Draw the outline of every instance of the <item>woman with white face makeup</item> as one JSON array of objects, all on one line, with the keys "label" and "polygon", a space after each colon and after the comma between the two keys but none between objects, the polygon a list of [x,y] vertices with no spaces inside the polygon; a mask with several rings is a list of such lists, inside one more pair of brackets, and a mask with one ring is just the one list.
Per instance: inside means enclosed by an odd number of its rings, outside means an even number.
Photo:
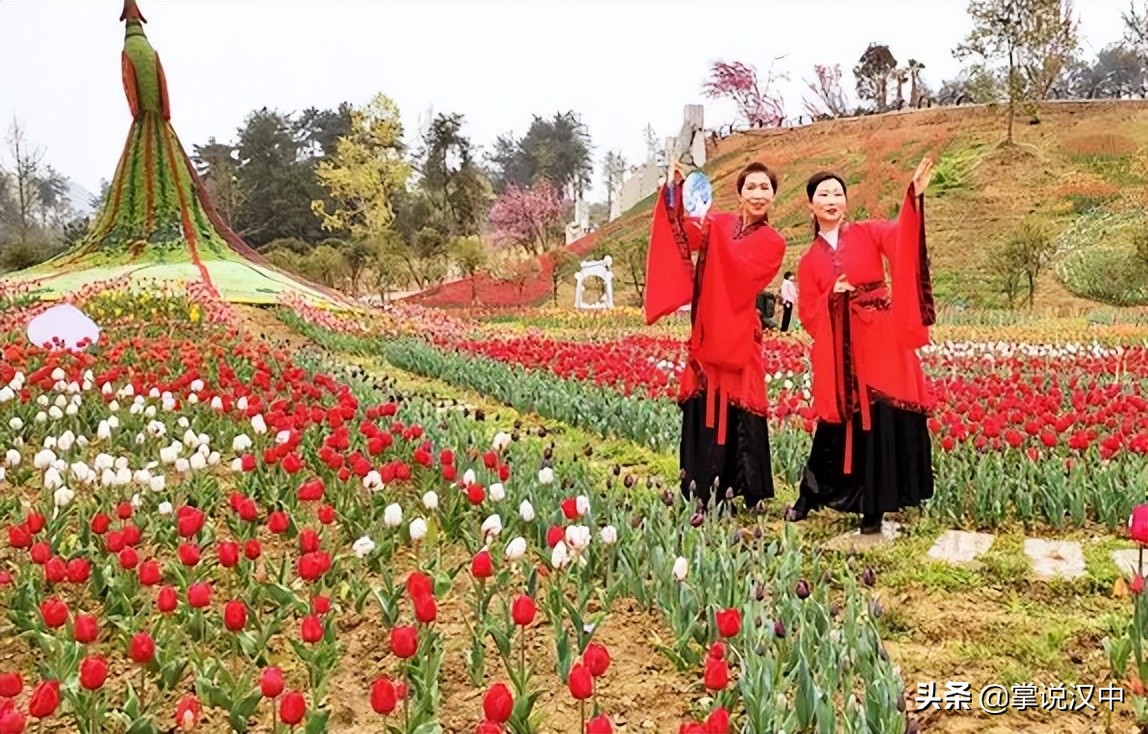
[{"label": "woman with white face makeup", "polygon": [[[919,504],[933,495],[931,444],[926,421],[934,401],[915,350],[928,343],[935,313],[925,245],[924,196],[934,165],[927,158],[917,167],[896,220],[847,221],[847,185],[841,176],[826,171],[812,176],[805,187],[816,236],[798,266],[798,315],[812,339],[813,401],[818,420],[811,452],[801,479],[799,500],[786,513],[787,520],[798,521],[820,507],[862,514],[861,533],[880,533],[884,513]],[[887,283],[886,260],[892,283]]]},{"label": "woman with white face makeup", "polygon": [[732,496],[740,496],[749,510],[775,495],[768,432],[761,322],[756,307],[756,296],[778,275],[785,251],[785,241],[769,222],[768,213],[776,195],[777,177],[766,165],[754,161],[737,176],[738,212],[707,211],[697,218],[684,212],[682,170],[675,163],[672,180],[658,192],[650,239],[644,307],[648,325],[688,304],[691,308],[691,332],[687,362],[677,397],[683,412],[680,451],[680,489],[687,499],[699,501],[703,512],[712,500],[720,503]]}]

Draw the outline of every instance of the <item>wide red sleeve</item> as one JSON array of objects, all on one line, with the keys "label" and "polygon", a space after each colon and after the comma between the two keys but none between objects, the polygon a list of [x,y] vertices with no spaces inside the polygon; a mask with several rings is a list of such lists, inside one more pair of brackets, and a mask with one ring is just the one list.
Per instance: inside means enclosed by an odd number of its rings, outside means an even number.
[{"label": "wide red sleeve", "polygon": [[890,263],[892,286],[891,312],[899,340],[905,347],[914,349],[929,344],[929,329],[935,322],[935,304],[929,268],[925,229],[923,196],[917,196],[911,184],[907,191],[897,219],[893,221],[872,221],[866,223]]},{"label": "wide red sleeve", "polygon": [[703,232],[699,222],[684,216],[681,206],[682,185],[662,186],[657,192],[647,254],[644,300],[645,319],[648,325],[690,303],[693,297],[694,267],[689,251],[700,248]]},{"label": "wide red sleeve", "polygon": [[815,263],[808,253],[799,263],[797,276],[798,284],[798,296],[797,305],[798,317],[804,329],[816,340],[824,328],[830,325],[829,318],[830,301],[832,288],[826,289],[821,288]]}]

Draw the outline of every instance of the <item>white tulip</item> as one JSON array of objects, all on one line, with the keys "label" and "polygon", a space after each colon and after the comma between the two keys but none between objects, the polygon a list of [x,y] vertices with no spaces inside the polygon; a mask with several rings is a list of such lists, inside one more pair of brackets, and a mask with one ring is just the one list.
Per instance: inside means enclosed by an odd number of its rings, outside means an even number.
[{"label": "white tulip", "polygon": [[48,407],[50,401],[47,395],[43,394],[37,397],[36,402],[39,407],[44,408]]},{"label": "white tulip", "polygon": [[420,541],[426,536],[428,528],[425,520],[420,517],[412,520],[409,525],[409,530],[412,541],[416,542]]},{"label": "white tulip", "polygon": [[375,548],[374,542],[367,536],[362,536],[353,543],[352,549],[357,558],[363,558],[370,554]]},{"label": "white tulip", "polygon": [[202,454],[197,452],[190,457],[189,464],[191,469],[197,471],[204,469],[207,465],[207,458]]},{"label": "white tulip", "polygon": [[524,522],[532,522],[535,516],[535,511],[529,500],[523,500],[519,507],[519,515]]},{"label": "white tulip", "polygon": [[506,493],[504,485],[501,483],[493,483],[488,488],[488,493],[491,500],[495,502],[502,501],[505,497]]},{"label": "white tulip", "polygon": [[56,468],[54,466],[48,468],[44,473],[42,481],[44,489],[51,491],[59,487],[64,485],[63,480]]},{"label": "white tulip", "polygon": [[290,440],[291,436],[291,431],[287,430],[282,430],[276,433],[275,440],[275,444],[285,444]]},{"label": "white tulip", "polygon": [[432,511],[438,509],[438,496],[433,490],[425,493],[422,498],[422,502],[425,508]]},{"label": "white tulip", "polygon": [[213,451],[208,454],[207,460],[208,466],[215,466],[219,464],[221,460],[221,455],[217,451]]},{"label": "white tulip", "polygon": [[688,560],[680,556],[674,561],[672,572],[675,578],[679,581],[683,581],[688,576]]},{"label": "white tulip", "polygon": [[114,386],[110,383],[105,383],[101,386],[100,390],[103,395],[108,395],[114,393]]},{"label": "white tulip", "polygon": [[245,411],[248,407],[248,401],[246,396],[241,396],[236,402],[235,407],[240,411]]},{"label": "white tulip", "polygon": [[508,433],[500,431],[495,436],[492,442],[492,449],[497,452],[501,452],[509,446],[511,442],[511,437]]},{"label": "white tulip", "polygon": [[114,458],[105,453],[99,453],[96,457],[93,463],[94,468],[98,471],[101,471],[112,468],[114,464]]},{"label": "white tulip", "polygon": [[10,449],[6,451],[5,460],[5,465],[8,467],[15,467],[19,465],[21,461],[21,457],[20,452],[14,449]]},{"label": "white tulip", "polygon": [[48,412],[48,416],[54,420],[58,420],[63,418],[64,414],[62,410],[58,407],[53,405],[49,408]]},{"label": "white tulip", "polygon": [[22,429],[24,425],[24,423],[21,418],[17,417],[13,417],[9,422],[10,429],[14,431],[18,431]]},{"label": "white tulip", "polygon": [[50,376],[52,380],[57,381],[61,381],[65,379],[67,375],[62,368],[57,367],[51,372]]},{"label": "white tulip", "polygon": [[617,541],[617,530],[613,525],[609,525],[602,528],[599,533],[601,541],[606,545],[614,545]]},{"label": "white tulip", "polygon": [[190,469],[190,462],[185,458],[181,457],[175,461],[174,468],[177,473],[186,474]]},{"label": "white tulip", "polygon": [[154,418],[157,412],[156,407],[151,404],[144,409],[143,413],[146,418],[150,419]]},{"label": "white tulip", "polygon": [[52,400],[52,404],[62,409],[66,406],[68,402],[66,397],[63,395],[58,395],[53,402]]},{"label": "white tulip", "polygon": [[484,541],[489,542],[490,539],[500,534],[502,527],[502,523],[500,517],[496,514],[492,514],[484,521],[481,527]]},{"label": "white tulip", "polygon": [[119,428],[120,424],[118,417],[112,414],[107,420],[109,427],[114,430]]},{"label": "white tulip", "polygon": [[166,487],[166,477],[162,474],[155,475],[150,478],[148,483],[149,489],[153,492],[162,492]]},{"label": "white tulip", "polygon": [[521,558],[525,555],[527,548],[527,542],[523,537],[519,536],[510,541],[506,548],[505,554],[508,561],[515,561]]},{"label": "white tulip", "polygon": [[156,399],[160,398],[161,394],[158,387],[152,387],[147,396],[151,399]]},{"label": "white tulip", "polygon": [[245,452],[252,444],[252,440],[245,434],[239,434],[233,438],[232,445],[232,450],[237,453]]},{"label": "white tulip", "polygon": [[134,493],[131,499],[131,504],[134,508],[138,509],[142,506],[143,502],[142,496],[138,493]]},{"label": "white tulip", "polygon": [[202,379],[197,378],[191,383],[190,388],[193,392],[199,392],[205,389],[205,385]]},{"label": "white tulip", "polygon": [[581,516],[586,515],[590,510],[590,501],[588,497],[584,495],[580,495],[576,497],[576,509],[580,517]]},{"label": "white tulip", "polygon": [[580,525],[571,525],[566,528],[565,537],[566,545],[575,552],[580,552],[588,546],[591,540],[591,532],[588,527]]},{"label": "white tulip", "polygon": [[378,491],[384,488],[380,473],[375,470],[371,470],[363,477],[362,482],[364,489],[373,492]]},{"label": "white tulip", "polygon": [[549,467],[544,467],[539,470],[537,477],[540,484],[551,484],[554,480],[554,475],[553,470]]},{"label": "white tulip", "polygon": [[112,434],[111,427],[107,420],[101,420],[97,428],[97,439],[101,440],[101,441],[110,439]]},{"label": "white tulip", "polygon": [[223,407],[223,403],[222,399],[218,396],[214,396],[210,402],[210,407],[214,410],[221,410]]},{"label": "white tulip", "polygon": [[551,565],[556,569],[561,569],[566,565],[569,559],[566,545],[563,541],[559,541],[552,550],[551,559]]},{"label": "white tulip", "polygon": [[14,399],[16,394],[10,387],[6,386],[0,389],[0,403],[6,402],[10,401]]},{"label": "white tulip", "polygon": [[75,495],[74,491],[65,486],[63,486],[55,490],[53,497],[56,508],[65,508],[71,503]]},{"label": "white tulip", "polygon": [[67,430],[58,438],[57,445],[61,451],[66,452],[71,449],[75,442],[75,436],[71,430]]},{"label": "white tulip", "polygon": [[231,461],[230,467],[231,471],[237,473],[243,471],[242,466],[242,462],[241,458],[236,458]]},{"label": "white tulip", "polygon": [[473,469],[468,469],[464,472],[463,479],[463,485],[468,486],[474,484],[476,481],[476,475]]},{"label": "white tulip", "polygon": [[117,470],[121,470],[129,468],[129,459],[125,456],[118,456],[114,461],[114,466]]},{"label": "white tulip", "polygon": [[147,433],[153,438],[158,438],[164,436],[167,431],[166,426],[160,422],[152,420],[147,424],[146,429]]},{"label": "white tulip", "polygon": [[387,527],[394,528],[402,524],[402,509],[400,505],[396,503],[392,503],[385,508],[384,513],[384,523]]},{"label": "white tulip", "polygon": [[2,466],[0,466],[0,482],[4,482],[6,479],[6,469]]},{"label": "white tulip", "polygon": [[169,515],[173,513],[173,504],[169,501],[164,501],[158,504],[157,511],[162,515]]},{"label": "white tulip", "polygon": [[261,414],[256,414],[251,420],[251,424],[253,431],[257,434],[265,434],[267,431],[267,427],[264,419]]}]

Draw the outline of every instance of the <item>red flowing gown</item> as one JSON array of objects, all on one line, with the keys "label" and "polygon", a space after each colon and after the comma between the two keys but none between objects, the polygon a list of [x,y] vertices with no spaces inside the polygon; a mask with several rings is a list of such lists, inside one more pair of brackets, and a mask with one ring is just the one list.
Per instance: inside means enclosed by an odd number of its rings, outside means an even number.
[{"label": "red flowing gown", "polygon": [[[677,397],[683,409],[683,428],[680,452],[682,492],[708,502],[711,488],[728,489],[745,498],[748,507],[773,496],[772,470],[769,452],[761,325],[755,298],[778,275],[785,252],[785,239],[765,221],[745,225],[740,214],[710,211],[702,221],[686,216],[682,209],[681,183],[658,190],[648,252],[644,306],[647,325],[687,305],[691,306],[691,333],[688,345],[688,359]],[[696,266],[690,253],[699,253]]]},{"label": "red flowing gown", "polygon": [[[841,224],[835,249],[820,233],[803,256],[798,267],[798,315],[814,342],[811,350],[813,406],[819,422],[802,483],[802,494],[812,506],[828,505],[840,510],[873,513],[895,511],[933,496],[931,453],[926,417],[935,402],[915,349],[929,343],[929,327],[934,323],[935,313],[925,239],[923,197],[916,197],[910,185],[896,220],[872,220]],[[853,292],[833,293],[834,285],[841,274],[856,288]],[[885,259],[889,262],[890,285],[886,278]]]}]

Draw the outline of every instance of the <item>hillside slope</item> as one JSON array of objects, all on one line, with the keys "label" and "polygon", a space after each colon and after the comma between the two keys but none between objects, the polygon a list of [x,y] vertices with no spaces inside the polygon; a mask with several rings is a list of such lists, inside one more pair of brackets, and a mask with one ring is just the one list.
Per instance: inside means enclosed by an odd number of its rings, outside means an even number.
[{"label": "hillside slope", "polygon": [[[1005,137],[1005,108],[997,106],[948,107],[823,122],[799,128],[752,131],[731,136],[712,147],[705,170],[714,183],[717,208],[736,208],[735,178],[746,162],[759,159],[778,171],[780,193],[771,218],[790,244],[784,268],[794,269],[811,236],[804,189],[805,180],[814,172],[827,168],[841,173],[849,183],[852,218],[893,216],[915,164],[927,152],[939,161],[927,206],[928,238],[937,295],[942,302],[978,306],[1002,306],[1001,288],[991,266],[994,247],[1028,218],[1045,223],[1056,236],[1062,252],[1038,281],[1037,306],[1087,307],[1098,301],[1121,305],[1120,297],[1148,304],[1148,263],[1135,258],[1132,236],[1148,229],[1148,100],[1048,103],[1041,108],[1038,125],[1018,114],[1013,148],[1001,145]],[[626,281],[626,266],[642,268],[653,196],[569,248],[579,256],[613,256],[621,281]],[[468,305],[474,292],[477,303],[492,306],[533,305],[546,300],[551,288],[548,263],[540,262],[539,274],[528,287],[511,289],[480,274],[476,289],[466,280],[420,294],[411,299],[429,305]],[[617,284],[618,303],[636,300],[635,289]]]},{"label": "hillside slope", "polygon": [[[792,269],[811,238],[803,184],[812,173],[824,169],[839,171],[848,180],[852,217],[893,216],[917,161],[927,152],[940,160],[927,206],[929,245],[939,298],[949,302],[996,306],[1002,296],[989,268],[993,245],[1011,234],[1027,216],[1047,223],[1065,250],[1087,255],[1100,244],[1129,255],[1133,233],[1148,229],[1148,101],[1053,103],[1042,106],[1038,125],[1018,115],[1013,149],[1000,145],[1005,136],[1004,108],[993,106],[938,108],[819,123],[802,128],[746,132],[719,142],[705,168],[715,187],[716,207],[736,207],[735,176],[746,162],[759,159],[778,171],[780,192],[772,218],[791,245],[785,267]],[[647,237],[652,196],[600,231],[597,256]],[[1074,282],[1075,297],[1059,284],[1050,272],[1039,282],[1038,305],[1085,304],[1079,295],[1097,296]],[[1143,287],[1148,287],[1148,269],[1144,271]]]}]

